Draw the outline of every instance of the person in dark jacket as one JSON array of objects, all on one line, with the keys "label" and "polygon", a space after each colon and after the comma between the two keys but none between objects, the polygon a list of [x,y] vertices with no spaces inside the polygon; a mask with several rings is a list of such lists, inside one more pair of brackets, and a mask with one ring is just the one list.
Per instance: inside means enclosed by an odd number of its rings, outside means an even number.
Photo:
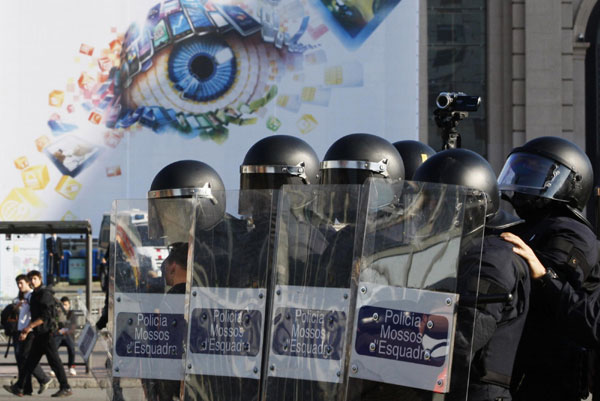
[{"label": "person in dark jacket", "polygon": [[[20,341],[19,339],[21,332],[31,321],[31,316],[29,304],[30,298],[33,292],[30,279],[24,274],[19,274],[16,278],[17,285],[19,289],[19,299],[15,301],[18,308],[18,314],[17,331],[13,336],[13,340],[15,356],[19,372],[23,370],[26,359],[30,352],[34,338],[34,334],[30,333],[24,340]],[[40,386],[37,394],[41,394],[49,387],[53,380],[47,376],[39,364],[38,364],[32,372],[32,375],[36,378]],[[24,383],[24,394],[29,396],[33,394],[31,375],[28,380]]]},{"label": "person in dark jacket", "polygon": [[47,285],[51,286],[60,280],[60,266],[61,262],[64,258],[63,252],[62,239],[53,233],[50,237],[46,239],[46,249],[48,257],[48,263],[47,267],[46,276]]},{"label": "person in dark jacket", "polygon": [[68,359],[68,371],[71,376],[76,376],[75,363],[75,345],[73,337],[73,333],[76,326],[70,300],[67,296],[63,296],[60,300],[63,306],[64,311],[66,314],[66,322],[63,323],[59,322],[58,331],[54,335],[54,339],[57,349],[63,344],[67,349]]},{"label": "person in dark jacket", "polygon": [[591,194],[593,183],[592,166],[586,154],[575,144],[559,137],[539,137],[513,150],[509,155],[498,180],[502,193],[525,223],[503,234],[504,239],[514,244],[514,251],[528,260],[533,279],[531,307],[524,335],[520,345],[512,382],[512,392],[516,400],[575,401],[586,398],[589,394],[588,367],[591,350],[594,346],[593,334],[596,330],[599,304],[595,302],[600,276],[598,269],[598,248],[596,236],[582,212]]},{"label": "person in dark jacket", "polygon": [[[414,181],[432,182],[466,186],[486,193],[485,226],[477,226],[478,221],[483,222],[483,216],[478,216],[480,209],[470,210],[467,202],[465,214],[457,283],[457,291],[460,295],[455,360],[452,374],[454,386],[449,397],[453,400],[465,399],[465,389],[460,388],[466,383],[463,372],[469,372],[468,397],[469,401],[511,401],[510,384],[518,344],[524,329],[529,307],[530,279],[525,261],[513,253],[510,247],[499,236],[500,231],[519,223],[519,219],[509,215],[500,209],[500,195],[494,172],[488,162],[476,153],[465,149],[450,149],[434,154],[415,171]],[[477,299],[476,312],[469,305],[465,308],[464,299]]]},{"label": "person in dark jacket", "polygon": [[42,274],[36,270],[32,270],[27,275],[33,285],[34,289],[30,299],[31,321],[22,331],[19,339],[23,341],[32,331],[35,335],[31,350],[19,375],[17,382],[12,385],[4,385],[4,388],[9,392],[19,396],[24,396],[24,388],[26,380],[31,380],[31,376],[33,371],[38,364],[43,354],[45,354],[49,364],[58,379],[60,386],[60,390],[51,396],[56,397],[64,397],[72,395],[72,391],[68,381],[54,341],[52,336],[54,312],[52,310],[55,302],[53,293],[42,286]]}]

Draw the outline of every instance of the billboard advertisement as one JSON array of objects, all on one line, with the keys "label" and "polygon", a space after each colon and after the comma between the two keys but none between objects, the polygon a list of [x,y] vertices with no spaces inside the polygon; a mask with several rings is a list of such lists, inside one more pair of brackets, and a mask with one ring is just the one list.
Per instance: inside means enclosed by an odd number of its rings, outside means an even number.
[{"label": "billboard advertisement", "polygon": [[144,198],[157,171],[176,160],[193,159],[206,162],[218,171],[229,190],[239,188],[239,167],[247,150],[261,138],[278,133],[301,137],[322,157],[334,140],[349,133],[364,132],[382,136],[391,141],[418,138],[418,0],[102,0],[59,0],[50,2],[7,2],[3,7],[0,77],[0,110],[3,129],[0,164],[3,185],[0,189],[0,220],[91,220],[97,233],[103,212],[110,211],[112,199]]}]

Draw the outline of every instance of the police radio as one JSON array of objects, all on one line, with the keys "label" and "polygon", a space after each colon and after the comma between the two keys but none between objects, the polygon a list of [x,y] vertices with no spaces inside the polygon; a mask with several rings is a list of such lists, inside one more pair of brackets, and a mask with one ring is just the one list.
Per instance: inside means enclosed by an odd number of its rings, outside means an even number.
[{"label": "police radio", "polygon": [[473,112],[477,111],[481,103],[481,97],[477,96],[470,96],[462,92],[441,92],[436,99],[436,109],[434,112],[435,121],[438,127],[442,129],[443,149],[461,148],[461,138],[456,128],[460,121],[467,117],[469,112]]}]

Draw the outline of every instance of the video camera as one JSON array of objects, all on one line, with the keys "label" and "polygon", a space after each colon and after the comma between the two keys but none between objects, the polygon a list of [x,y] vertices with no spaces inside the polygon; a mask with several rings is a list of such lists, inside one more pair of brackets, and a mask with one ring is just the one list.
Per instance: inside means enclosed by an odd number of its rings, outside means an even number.
[{"label": "video camera", "polygon": [[437,126],[442,129],[443,149],[461,148],[461,140],[460,135],[456,129],[459,122],[468,116],[468,112],[474,112],[478,110],[481,102],[481,97],[477,96],[470,96],[462,92],[441,92],[436,99],[436,104],[437,108],[433,112]]},{"label": "video camera", "polygon": [[474,112],[478,110],[481,102],[481,97],[477,96],[470,96],[462,92],[441,92],[436,99],[436,105],[439,109],[452,111],[467,112]]}]

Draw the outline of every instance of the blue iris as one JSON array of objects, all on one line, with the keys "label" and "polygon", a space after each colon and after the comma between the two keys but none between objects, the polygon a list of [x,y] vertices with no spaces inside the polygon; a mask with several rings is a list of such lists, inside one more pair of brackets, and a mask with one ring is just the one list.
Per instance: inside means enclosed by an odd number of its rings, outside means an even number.
[{"label": "blue iris", "polygon": [[176,89],[180,90],[185,98],[201,102],[215,100],[228,91],[234,82],[237,69],[236,59],[232,50],[226,42],[215,37],[208,38],[191,38],[175,46],[169,57],[168,70],[169,77]]}]

